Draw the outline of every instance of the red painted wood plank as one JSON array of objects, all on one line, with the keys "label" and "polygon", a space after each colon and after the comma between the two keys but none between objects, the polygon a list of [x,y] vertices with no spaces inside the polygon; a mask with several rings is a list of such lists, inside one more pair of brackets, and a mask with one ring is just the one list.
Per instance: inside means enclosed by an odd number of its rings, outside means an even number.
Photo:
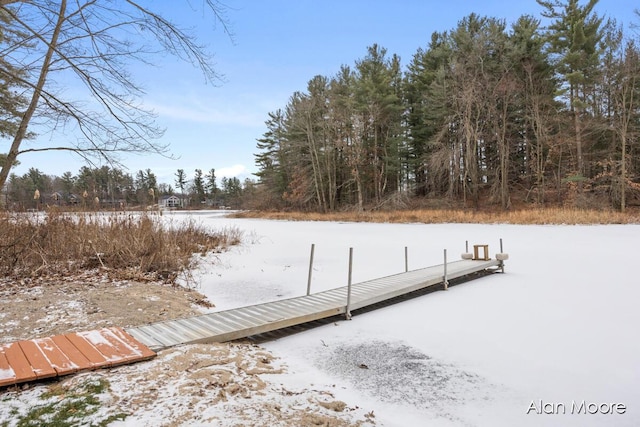
[{"label": "red painted wood plank", "polygon": [[6,347],[4,352],[8,362],[15,373],[16,379],[16,383],[33,380],[37,378],[28,360],[17,342],[15,342],[10,344]]},{"label": "red painted wood plank", "polygon": [[86,359],[88,359],[91,364],[91,368],[97,368],[103,366],[110,366],[110,363],[106,357],[94,346],[82,337],[74,333],[70,333],[63,336],[72,343],[75,348],[79,350]]},{"label": "red painted wood plank", "polygon": [[[58,375],[63,375],[73,373],[79,371],[79,366],[72,362],[57,344],[53,338],[56,337],[47,337],[33,340],[34,342],[40,349]],[[71,345],[68,341],[67,345]]]},{"label": "red painted wood plank", "polygon": [[[131,345],[124,340],[126,334],[121,328],[106,328],[99,330],[82,332],[78,332],[78,335],[84,338],[93,345],[108,359],[112,366],[147,359],[156,355],[151,350],[145,347],[147,351],[141,351],[142,344],[139,343]],[[128,341],[134,340],[131,336]]]},{"label": "red painted wood plank", "polygon": [[59,371],[58,374],[62,375],[67,373],[71,373],[86,369],[91,369],[96,365],[85,357],[83,353],[78,350],[64,335],[57,335],[50,338],[55,344],[67,361],[66,365],[62,365],[61,367],[67,367],[68,371]]},{"label": "red painted wood plank", "polygon": [[16,342],[0,346],[0,387],[30,381],[69,374],[82,370],[93,369],[144,360],[157,355],[122,329],[117,327],[85,332],[65,334],[56,336]]},{"label": "red painted wood plank", "polygon": [[15,372],[12,368],[7,359],[5,353],[5,348],[8,346],[2,346],[0,349],[0,386],[4,386],[13,384],[16,382],[16,378]]},{"label": "red painted wood plank", "polygon": [[118,327],[114,327],[110,328],[111,332],[121,340],[134,349],[140,353],[141,360],[146,360],[155,357],[157,354],[145,345],[126,332],[123,328]]},{"label": "red painted wood plank", "polygon": [[52,366],[48,359],[37,345],[32,341],[20,341],[18,344],[29,362],[37,379],[49,378],[57,375],[56,371]]},{"label": "red painted wood plank", "polygon": [[77,336],[85,340],[89,344],[99,351],[105,359],[105,366],[115,366],[121,364],[126,363],[130,360],[135,360],[138,355],[132,355],[131,349],[126,347],[122,342],[117,346],[106,338],[108,334],[108,330],[104,329],[99,330],[87,331],[77,333]]}]

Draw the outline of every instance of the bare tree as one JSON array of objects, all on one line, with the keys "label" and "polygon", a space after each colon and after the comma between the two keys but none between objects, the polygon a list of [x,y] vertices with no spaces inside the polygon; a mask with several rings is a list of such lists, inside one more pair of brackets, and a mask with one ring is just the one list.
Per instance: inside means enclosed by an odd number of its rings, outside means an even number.
[{"label": "bare tree", "polygon": [[620,175],[619,180],[620,184],[619,193],[619,208],[623,213],[626,208],[626,194],[630,179],[627,166],[628,160],[627,154],[629,143],[633,138],[637,128],[633,124],[633,120],[638,107],[637,95],[639,83],[638,83],[640,71],[640,57],[638,49],[634,43],[630,41],[625,48],[619,61],[620,67],[617,85],[618,89],[614,95],[614,101],[617,112],[616,116],[617,122],[615,127],[620,141]]},{"label": "bare tree", "polygon": [[[155,115],[141,104],[141,100],[144,90],[127,70],[134,63],[151,66],[153,58],[160,54],[168,53],[199,67],[207,80],[213,82],[219,78],[212,66],[211,57],[190,32],[181,28],[160,14],[133,0],[34,0],[29,2],[17,0],[0,0],[0,13],[9,18],[0,22],[2,31],[25,35],[21,38],[0,39],[0,55],[11,67],[0,66],[0,79],[26,89],[24,96],[28,101],[20,112],[10,146],[0,170],[0,188],[4,185],[12,166],[20,155],[24,153],[51,150],[73,151],[88,160],[96,157],[114,161],[118,152],[148,152],[166,154],[168,147],[155,141],[163,132],[154,122]],[[63,145],[57,146],[36,145],[24,147],[24,142],[33,130],[40,132],[63,133],[67,136]],[[225,32],[230,35],[226,23],[224,6],[216,0],[204,0],[205,9],[212,14],[212,24],[221,24]],[[61,90],[72,85],[75,98]],[[71,132],[78,137],[72,141],[67,137]],[[78,94],[81,87],[85,92]]]}]

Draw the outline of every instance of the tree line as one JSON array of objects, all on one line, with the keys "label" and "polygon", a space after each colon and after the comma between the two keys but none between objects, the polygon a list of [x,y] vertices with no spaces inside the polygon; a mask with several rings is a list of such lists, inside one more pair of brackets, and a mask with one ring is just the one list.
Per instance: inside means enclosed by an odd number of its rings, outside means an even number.
[{"label": "tree line", "polygon": [[200,169],[195,169],[192,178],[188,176],[184,169],[178,169],[175,174],[175,186],[158,181],[156,174],[149,169],[139,171],[132,175],[117,168],[106,166],[95,168],[84,166],[75,175],[70,172],[66,172],[59,176],[45,174],[36,168],[30,168],[27,173],[20,176],[13,173],[10,175],[0,204],[14,210],[40,209],[49,206],[88,208],[131,208],[162,204],[162,199],[167,196],[178,196],[181,201],[179,206],[183,208],[218,208],[222,206],[234,208],[242,207],[245,199],[253,193],[254,183],[249,179],[243,183],[236,177],[224,177],[218,182],[214,168],[205,173]]},{"label": "tree line", "polygon": [[333,77],[315,76],[309,81],[305,92],[295,92],[284,107],[268,114],[267,130],[257,144],[256,162],[263,205],[323,211],[355,207],[360,210],[433,199],[472,208],[491,203],[508,210],[515,203],[556,204],[582,207],[609,206],[622,210],[640,200],[640,52],[637,40],[625,33],[621,25],[594,12],[597,0],[581,5],[577,0],[537,1],[543,9],[541,19],[526,14],[508,27],[504,20],[472,14],[464,18],[450,31],[433,33],[427,47],[418,49],[404,70],[398,56],[375,44],[367,48],[366,55],[352,66],[343,65]]}]

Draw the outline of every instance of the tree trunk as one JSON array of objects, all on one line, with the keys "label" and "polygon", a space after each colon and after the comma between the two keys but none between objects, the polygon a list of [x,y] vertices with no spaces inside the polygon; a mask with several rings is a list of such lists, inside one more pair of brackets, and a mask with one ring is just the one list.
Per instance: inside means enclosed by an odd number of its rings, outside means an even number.
[{"label": "tree trunk", "polygon": [[624,214],[626,207],[626,179],[627,175],[626,166],[626,144],[627,134],[625,126],[623,124],[621,131],[621,181],[620,186],[621,184],[620,207],[620,211]]},{"label": "tree trunk", "polygon": [[575,136],[575,140],[577,159],[577,169],[578,179],[577,183],[578,201],[579,206],[582,203],[583,181],[585,173],[582,142],[582,125],[580,115],[581,108],[574,105],[578,97],[578,90],[572,84],[571,91],[571,103],[573,112],[573,116]]},{"label": "tree trunk", "polygon": [[39,77],[36,85],[33,89],[33,93],[29,104],[21,120],[6,158],[5,162],[0,170],[0,189],[4,187],[10,171],[16,160],[20,152],[20,146],[27,134],[29,125],[38,105],[43,88],[45,84],[50,67],[53,55],[57,47],[58,40],[62,26],[66,18],[65,16],[67,1],[63,0],[60,3],[60,7],[55,28],[48,46],[48,48],[41,67]]}]

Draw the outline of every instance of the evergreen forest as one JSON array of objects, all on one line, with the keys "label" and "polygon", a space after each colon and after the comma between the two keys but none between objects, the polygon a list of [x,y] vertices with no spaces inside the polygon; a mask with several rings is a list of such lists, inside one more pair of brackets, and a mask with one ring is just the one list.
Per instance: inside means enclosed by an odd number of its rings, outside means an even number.
[{"label": "evergreen forest", "polygon": [[433,33],[426,47],[418,49],[405,67],[399,57],[374,43],[352,66],[342,65],[333,76],[316,75],[309,80],[306,91],[293,93],[285,106],[269,114],[264,135],[258,140],[256,158],[262,207],[327,212],[348,209],[362,210],[424,205],[509,209],[528,205],[621,209],[640,203],[640,54],[636,29],[627,30],[613,20],[594,12],[595,0],[582,4],[576,0],[540,1],[541,17],[523,16],[509,26],[504,20],[472,14],[461,19],[452,30]]}]

